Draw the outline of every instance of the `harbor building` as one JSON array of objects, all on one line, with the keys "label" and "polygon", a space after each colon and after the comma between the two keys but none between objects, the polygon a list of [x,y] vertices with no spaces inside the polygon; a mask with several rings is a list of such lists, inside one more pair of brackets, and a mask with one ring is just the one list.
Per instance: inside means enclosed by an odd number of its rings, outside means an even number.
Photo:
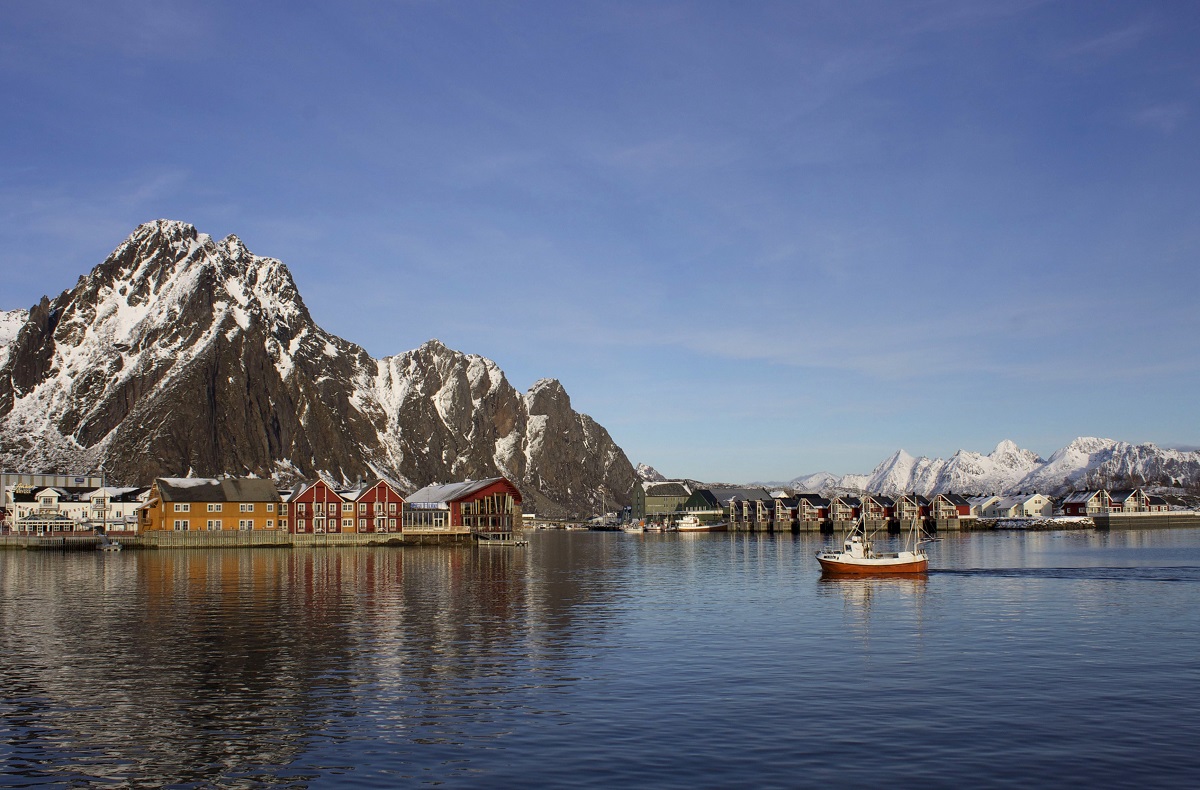
[{"label": "harbor building", "polygon": [[503,476],[483,480],[431,485],[410,494],[403,505],[403,529],[405,533],[435,533],[472,535],[481,540],[509,541],[522,526],[521,494],[514,484]]},{"label": "harbor building", "polygon": [[279,510],[282,500],[272,481],[259,478],[157,478],[151,487],[148,501],[138,510],[138,526],[140,532],[170,532],[281,531]]}]

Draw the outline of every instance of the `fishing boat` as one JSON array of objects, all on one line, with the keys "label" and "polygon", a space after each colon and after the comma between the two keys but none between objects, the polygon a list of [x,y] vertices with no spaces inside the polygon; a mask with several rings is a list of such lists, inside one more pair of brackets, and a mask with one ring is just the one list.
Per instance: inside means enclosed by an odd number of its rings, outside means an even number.
[{"label": "fishing boat", "polygon": [[708,524],[702,523],[697,516],[690,514],[683,517],[676,522],[676,529],[680,532],[709,532],[726,531],[728,525],[724,522]]},{"label": "fishing boat", "polygon": [[635,534],[644,533],[646,530],[645,525],[641,522],[632,522],[621,527],[621,530],[626,533]]},{"label": "fishing boat", "polygon": [[928,554],[921,545],[930,541],[922,540],[917,518],[912,521],[907,549],[895,552],[876,552],[867,529],[864,515],[857,520],[845,536],[842,549],[827,547],[816,553],[823,572],[833,574],[918,574],[928,572]]}]

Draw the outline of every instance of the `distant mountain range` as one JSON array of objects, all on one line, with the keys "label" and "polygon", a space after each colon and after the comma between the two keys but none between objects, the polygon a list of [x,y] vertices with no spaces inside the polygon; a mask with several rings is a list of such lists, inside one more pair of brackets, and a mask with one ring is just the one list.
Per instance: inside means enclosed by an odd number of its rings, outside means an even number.
[{"label": "distant mountain range", "polygon": [[[1185,487],[1200,485],[1200,451],[1161,448],[1149,443],[1135,445],[1110,439],[1079,437],[1044,460],[1036,453],[1019,447],[1009,439],[1001,442],[987,455],[965,450],[957,451],[950,459],[915,457],[901,449],[880,463],[870,473],[838,475],[823,471],[785,481],[747,483],[768,488],[790,488],[801,492],[868,491],[889,496],[906,492],[920,493],[1003,494],[1036,491],[1052,495],[1087,487],[1109,487],[1146,484]],[[638,477],[646,482],[665,479],[656,469],[640,463],[637,468]]]},{"label": "distant mountain range", "polygon": [[252,254],[235,235],[218,241],[183,222],[160,220],[142,225],[71,289],[26,310],[0,312],[0,468],[33,473],[93,473],[103,465],[111,481],[143,483],[157,476],[252,474],[285,482],[319,475],[336,482],[383,476],[412,489],[434,482],[503,475],[515,481],[526,498],[525,510],[549,515],[593,512],[607,504],[626,503],[636,477],[631,463],[602,426],[571,408],[570,398],[556,379],[542,379],[522,395],[493,361],[450,349],[434,339],[414,350],[381,359],[315,325],[284,263]]},{"label": "distant mountain range", "polygon": [[946,492],[1001,494],[1034,491],[1053,494],[1090,486],[1107,486],[1142,483],[1187,486],[1200,482],[1200,452],[1164,449],[1151,444],[1134,444],[1102,438],[1079,437],[1046,459],[1007,440],[1001,442],[987,455],[965,450],[958,451],[950,459],[914,457],[901,449],[883,461],[870,474],[851,474],[839,476],[824,472],[794,478],[788,485],[799,490],[859,489],[887,495],[913,491],[926,495]]}]

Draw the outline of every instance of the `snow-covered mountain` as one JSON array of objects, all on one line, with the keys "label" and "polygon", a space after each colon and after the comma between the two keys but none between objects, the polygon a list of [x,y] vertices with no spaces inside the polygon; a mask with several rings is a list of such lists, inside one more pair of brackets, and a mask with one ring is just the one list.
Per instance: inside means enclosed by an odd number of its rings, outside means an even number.
[{"label": "snow-covered mountain", "polygon": [[162,475],[256,474],[284,479],[320,474],[336,481],[383,475],[411,488],[438,481],[504,474],[517,482],[526,498],[526,508],[540,513],[589,512],[600,502],[626,502],[635,479],[632,465],[604,428],[571,408],[569,397],[557,381],[545,378],[521,395],[492,360],[451,350],[434,339],[412,351],[377,361],[358,346],[325,332],[313,322],[286,267],[278,260],[252,255],[235,235],[216,241],[185,223],[161,220],[143,225],[70,290],[27,311],[0,312],[0,467],[35,472],[84,472],[104,466],[111,478],[136,482]]},{"label": "snow-covered mountain", "polygon": [[926,495],[945,492],[1001,494],[1035,490],[1046,493],[1058,493],[1089,485],[1106,486],[1142,481],[1189,485],[1200,480],[1200,453],[1158,448],[1152,444],[1135,445],[1106,439],[1080,437],[1045,460],[1009,440],[1001,441],[988,456],[962,449],[949,459],[914,457],[901,449],[882,462],[868,475],[855,474],[838,476],[824,472],[795,478],[790,485],[797,490],[824,491],[838,489],[863,490],[889,495],[913,491]]},{"label": "snow-covered mountain", "polygon": [[653,467],[643,463],[639,463],[635,469],[635,473],[640,480],[644,482],[662,482],[668,479]]}]

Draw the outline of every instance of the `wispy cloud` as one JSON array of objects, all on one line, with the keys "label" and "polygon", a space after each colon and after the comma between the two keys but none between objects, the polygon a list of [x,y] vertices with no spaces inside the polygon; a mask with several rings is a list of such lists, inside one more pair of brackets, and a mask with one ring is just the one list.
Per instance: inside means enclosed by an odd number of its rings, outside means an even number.
[{"label": "wispy cloud", "polygon": [[1133,120],[1136,125],[1152,129],[1166,135],[1172,134],[1187,118],[1190,113],[1190,107],[1184,102],[1178,101],[1146,107],[1134,113]]},{"label": "wispy cloud", "polygon": [[1152,30],[1152,26],[1144,21],[1064,46],[1058,53],[1060,57],[1069,59],[1076,58],[1103,59],[1134,48],[1147,39]]}]

